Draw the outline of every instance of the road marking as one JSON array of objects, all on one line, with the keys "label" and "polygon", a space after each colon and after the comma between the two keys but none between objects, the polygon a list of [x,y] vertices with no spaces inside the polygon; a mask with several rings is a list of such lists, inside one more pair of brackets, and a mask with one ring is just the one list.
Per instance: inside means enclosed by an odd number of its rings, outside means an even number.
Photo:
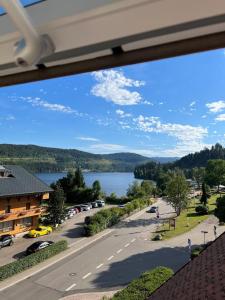
[{"label": "road marking", "polygon": [[90,273],[92,272],[88,273],[81,278],[84,279],[85,279],[91,275],[93,273]]},{"label": "road marking", "polygon": [[97,269],[101,268],[103,265],[103,263],[99,265],[95,268]]},{"label": "road marking", "polygon": [[126,248],[127,247],[131,244],[129,243],[127,243],[124,247]]},{"label": "road marking", "polygon": [[123,249],[119,249],[117,252],[118,255],[121,251],[122,252]]},{"label": "road marking", "polygon": [[135,238],[131,240],[131,244],[132,243],[137,239]]},{"label": "road marking", "polygon": [[73,284],[66,289],[65,291],[69,291],[70,290],[77,285],[76,284],[75,282],[74,284]]},{"label": "road marking", "polygon": [[149,239],[146,238],[143,240],[147,241]]},{"label": "road marking", "polygon": [[115,256],[113,255],[111,256],[107,259],[109,261]]}]

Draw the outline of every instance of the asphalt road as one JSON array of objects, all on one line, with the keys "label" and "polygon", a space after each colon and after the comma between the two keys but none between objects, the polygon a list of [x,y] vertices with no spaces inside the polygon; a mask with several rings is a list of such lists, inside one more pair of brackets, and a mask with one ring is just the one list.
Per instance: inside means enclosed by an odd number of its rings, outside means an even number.
[{"label": "asphalt road", "polygon": [[[31,277],[1,292],[0,293],[0,300],[31,300],[53,300],[58,299],[71,293],[89,291],[93,290],[97,291],[118,289],[137,277],[144,271],[160,265],[171,267],[176,270],[184,264],[188,260],[188,255],[186,249],[175,247],[169,247],[159,248],[156,242],[149,241],[150,232],[155,230],[158,222],[154,214],[144,213],[135,220],[129,219],[124,221],[109,235],[89,246]],[[161,217],[167,217],[169,212],[171,212],[171,208],[160,200],[159,204]]]},{"label": "asphalt road", "polygon": [[13,246],[0,249],[0,266],[11,262],[23,256],[26,248],[36,241],[41,240],[50,240],[55,242],[62,239],[66,239],[69,245],[76,242],[83,238],[83,226],[84,218],[89,215],[92,215],[102,208],[96,208],[89,211],[84,211],[76,215],[72,218],[67,220],[61,225],[59,229],[55,230],[52,234],[44,236],[37,238],[22,237],[15,238]]}]

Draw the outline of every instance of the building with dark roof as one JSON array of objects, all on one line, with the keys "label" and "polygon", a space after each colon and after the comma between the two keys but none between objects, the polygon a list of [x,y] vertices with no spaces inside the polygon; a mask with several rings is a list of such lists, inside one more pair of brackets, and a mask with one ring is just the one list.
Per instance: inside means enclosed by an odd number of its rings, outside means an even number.
[{"label": "building with dark roof", "polygon": [[177,272],[166,282],[153,293],[148,299],[151,300],[207,300],[220,300],[225,299],[225,233],[224,233],[219,237],[198,256],[188,263]]},{"label": "building with dark roof", "polygon": [[43,182],[20,166],[12,165],[5,165],[0,167],[0,235],[5,234],[5,233],[14,235],[19,233],[24,232],[36,227],[38,223],[38,219],[42,212],[41,206],[42,202],[49,199],[49,193],[53,190]]}]

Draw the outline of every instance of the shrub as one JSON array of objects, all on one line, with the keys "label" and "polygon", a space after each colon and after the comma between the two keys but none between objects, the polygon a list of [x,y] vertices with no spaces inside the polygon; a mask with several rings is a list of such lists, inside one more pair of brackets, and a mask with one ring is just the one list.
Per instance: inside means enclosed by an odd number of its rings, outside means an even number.
[{"label": "shrub", "polygon": [[225,196],[224,196],[220,198],[217,198],[216,202],[216,206],[215,211],[214,213],[217,218],[218,218],[220,222],[225,222]]},{"label": "shrub", "polygon": [[209,209],[208,206],[202,205],[200,205],[196,207],[195,210],[199,215],[205,215],[209,213]]},{"label": "shrub", "polygon": [[191,251],[191,259],[193,259],[199,255],[204,249],[204,247],[200,246],[195,248]]},{"label": "shrub", "polygon": [[67,249],[67,242],[66,240],[62,240],[40,251],[13,262],[0,267],[0,281],[1,281],[14,275],[34,266],[41,262]]},{"label": "shrub", "polygon": [[117,292],[112,298],[112,300],[144,300],[146,299],[158,288],[173,275],[173,271],[171,269],[164,267],[158,267],[150,271],[143,273],[139,278],[132,281],[126,288],[121,291]]},{"label": "shrub", "polygon": [[118,223],[124,216],[129,215],[133,212],[138,209],[141,209],[145,207],[151,203],[151,199],[136,199],[127,204],[124,208],[120,208],[116,207],[107,209],[104,209],[89,217],[86,221],[84,227],[86,236],[91,236],[101,231]]}]

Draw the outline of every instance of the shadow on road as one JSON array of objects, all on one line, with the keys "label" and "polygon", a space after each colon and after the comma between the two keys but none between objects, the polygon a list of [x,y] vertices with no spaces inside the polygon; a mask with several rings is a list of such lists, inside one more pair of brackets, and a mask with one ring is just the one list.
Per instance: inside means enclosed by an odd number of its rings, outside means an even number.
[{"label": "shadow on road", "polygon": [[123,286],[127,284],[135,278],[139,277],[141,273],[154,268],[158,266],[163,266],[171,268],[176,271],[189,261],[188,247],[176,247],[172,248],[168,247],[163,248],[134,255],[122,261],[112,263],[107,271],[101,272],[98,277],[93,280],[92,283],[96,288],[115,288],[119,286]]},{"label": "shadow on road", "polygon": [[84,230],[83,226],[78,226],[80,227],[69,228],[71,229],[66,229],[62,232],[61,236],[64,236],[70,238],[79,238],[84,235]]}]

